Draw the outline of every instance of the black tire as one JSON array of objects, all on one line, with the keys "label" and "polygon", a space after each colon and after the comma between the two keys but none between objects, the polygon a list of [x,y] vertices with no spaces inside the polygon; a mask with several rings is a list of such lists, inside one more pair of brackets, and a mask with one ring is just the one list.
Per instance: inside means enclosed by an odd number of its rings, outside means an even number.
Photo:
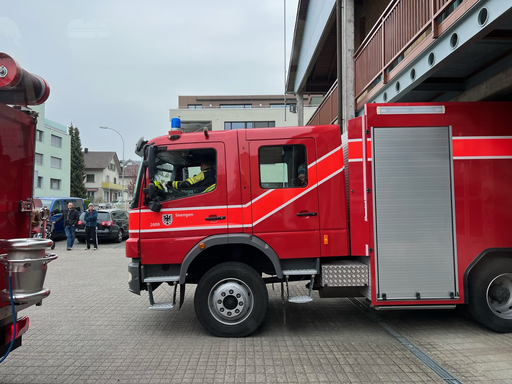
[{"label": "black tire", "polygon": [[201,278],[195,291],[194,304],[197,317],[206,330],[214,336],[223,337],[245,337],[255,331],[261,324],[266,314],[268,303],[268,292],[261,275],[248,265],[237,262],[225,262],[211,269]]},{"label": "black tire", "polygon": [[85,243],[86,239],[85,241],[85,238],[80,238],[82,237],[76,239],[81,243]]},{"label": "black tire", "polygon": [[120,228],[116,236],[115,241],[116,243],[120,243],[122,242],[124,237],[123,230],[121,229]]},{"label": "black tire", "polygon": [[482,262],[470,276],[469,287],[469,304],[468,308],[473,318],[481,324],[497,332],[504,333],[512,332],[512,259],[502,258],[496,258]]}]

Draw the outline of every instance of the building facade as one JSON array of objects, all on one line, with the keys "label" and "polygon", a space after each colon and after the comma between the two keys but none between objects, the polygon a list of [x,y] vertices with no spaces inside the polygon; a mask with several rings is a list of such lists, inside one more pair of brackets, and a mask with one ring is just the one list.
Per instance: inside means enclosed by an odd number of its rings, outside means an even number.
[{"label": "building facade", "polygon": [[310,118],[322,100],[322,96],[304,96],[301,101],[294,97],[287,98],[286,103],[283,95],[266,95],[256,96],[178,96],[178,109],[170,109],[170,119],[177,117],[181,118],[182,129],[186,132],[198,131],[206,127],[210,130],[220,130],[241,129],[265,127],[292,126],[298,125],[299,118],[296,107],[299,102],[303,104],[301,111]]},{"label": "building facade", "polygon": [[121,173],[122,169],[116,152],[104,151],[90,151],[86,147],[84,151],[85,169],[86,175],[84,180],[88,199],[96,204],[100,205],[119,200],[121,200],[122,188],[122,184]]},{"label": "building facade", "polygon": [[476,101],[512,101],[512,2],[501,0],[329,0],[321,1],[299,0],[286,91],[295,95],[314,93],[325,95],[324,100],[308,123],[313,124],[336,123],[345,128],[348,119],[363,114],[365,103]]},{"label": "building facade", "polygon": [[125,179],[125,200],[130,201],[133,199],[135,185],[137,180],[140,165],[140,161],[141,160],[137,161],[130,159],[123,161],[123,165],[125,169],[124,177]]},{"label": "building facade", "polygon": [[30,108],[39,113],[36,129],[36,143],[34,189],[34,197],[62,197],[69,196],[70,192],[70,161],[71,139],[65,126],[45,118],[45,104],[38,106],[33,106]]}]

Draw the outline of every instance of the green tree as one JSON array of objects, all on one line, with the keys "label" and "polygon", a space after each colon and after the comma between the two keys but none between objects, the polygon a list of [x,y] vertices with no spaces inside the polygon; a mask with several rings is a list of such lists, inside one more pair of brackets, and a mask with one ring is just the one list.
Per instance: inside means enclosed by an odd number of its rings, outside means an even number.
[{"label": "green tree", "polygon": [[85,176],[85,166],[84,155],[82,151],[82,148],[79,129],[71,124],[68,128],[68,132],[71,138],[71,161],[70,184],[70,192],[71,196],[76,197],[86,198],[86,190],[84,182]]}]

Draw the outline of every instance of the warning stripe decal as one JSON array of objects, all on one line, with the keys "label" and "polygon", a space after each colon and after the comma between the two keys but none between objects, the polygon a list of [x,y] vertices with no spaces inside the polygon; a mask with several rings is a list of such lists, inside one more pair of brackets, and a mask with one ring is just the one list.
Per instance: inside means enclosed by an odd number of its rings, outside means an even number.
[{"label": "warning stripe decal", "polygon": [[[308,179],[313,180],[319,180],[319,182],[310,185],[306,188],[294,188],[272,189],[266,191],[246,204],[240,205],[162,209],[158,214],[147,209],[140,211],[141,216],[141,227],[139,227],[138,212],[130,213],[130,217],[134,216],[130,223],[130,232],[135,233],[140,232],[144,233],[202,229],[241,228],[249,228],[257,225],[273,214],[282,209],[320,185],[343,171],[343,164],[342,147],[339,146],[324,156],[308,165]],[[171,215],[175,225],[170,224],[166,225],[162,222],[163,214]],[[205,221],[205,217],[212,216],[226,216],[227,221],[216,220],[212,221]],[[250,218],[252,215],[252,223],[242,223],[242,217]],[[209,222],[211,226],[205,225]]]},{"label": "warning stripe decal", "polygon": [[[512,159],[512,136],[472,136],[470,137],[452,137],[453,160],[482,159]],[[352,139],[348,141],[348,152],[349,162],[362,162],[362,139]],[[367,138],[367,148],[368,160],[371,161],[371,140]]]},{"label": "warning stripe decal", "polygon": [[498,137],[454,137],[452,141],[453,149],[453,156],[454,160],[477,159],[512,159],[512,137],[508,136],[500,136]]}]

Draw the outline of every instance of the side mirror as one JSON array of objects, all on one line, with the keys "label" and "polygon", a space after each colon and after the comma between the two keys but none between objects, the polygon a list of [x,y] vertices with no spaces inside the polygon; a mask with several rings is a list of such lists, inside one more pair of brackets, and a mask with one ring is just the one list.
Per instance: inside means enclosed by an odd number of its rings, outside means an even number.
[{"label": "side mirror", "polygon": [[156,188],[153,182],[152,182],[147,186],[149,187],[144,189],[144,193],[146,193],[149,200],[148,204],[147,204],[150,210],[154,212],[158,212],[161,210],[162,206],[158,201],[153,201],[153,200],[156,196]]},{"label": "side mirror", "polygon": [[143,157],[144,155],[144,146],[149,142],[142,137],[141,137],[136,144],[135,150],[135,154],[139,156],[139,157]]},{"label": "side mirror", "polygon": [[148,189],[147,194],[150,199],[154,199],[152,198],[156,197],[156,192],[155,188],[156,188],[153,182],[151,182],[148,186],[147,191]]},{"label": "side mirror", "polygon": [[149,209],[154,212],[159,212],[161,210],[162,206],[159,202],[151,201],[148,205]]}]

